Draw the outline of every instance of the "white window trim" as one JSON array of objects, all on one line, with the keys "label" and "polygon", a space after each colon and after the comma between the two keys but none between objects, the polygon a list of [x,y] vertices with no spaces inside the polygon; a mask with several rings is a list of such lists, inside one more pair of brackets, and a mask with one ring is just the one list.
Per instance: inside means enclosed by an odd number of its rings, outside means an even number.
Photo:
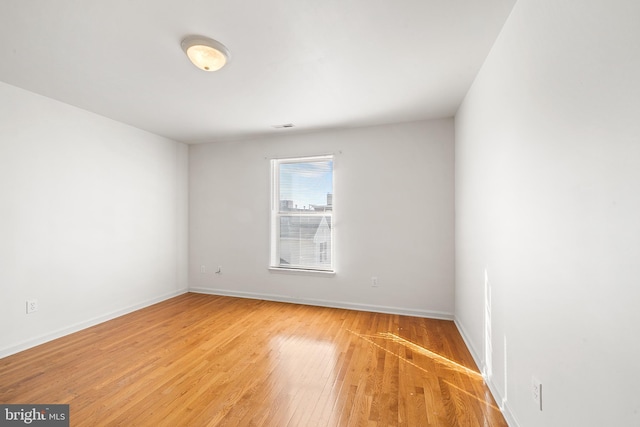
[{"label": "white window trim", "polygon": [[[335,170],[335,157],[332,153],[323,155],[279,158],[272,158],[270,168],[271,177],[270,233],[270,244],[269,271],[276,272],[298,274],[312,274],[323,276],[335,276],[335,212],[332,208],[331,215],[331,268],[326,269],[316,268],[289,266],[284,267],[279,265],[280,254],[278,244],[280,232],[280,220],[281,214],[279,210],[279,164],[296,163],[331,160],[334,166],[332,170]],[[320,212],[298,213],[293,212],[285,214],[288,216],[326,216],[326,212]],[[334,192],[334,185],[331,192]]]}]

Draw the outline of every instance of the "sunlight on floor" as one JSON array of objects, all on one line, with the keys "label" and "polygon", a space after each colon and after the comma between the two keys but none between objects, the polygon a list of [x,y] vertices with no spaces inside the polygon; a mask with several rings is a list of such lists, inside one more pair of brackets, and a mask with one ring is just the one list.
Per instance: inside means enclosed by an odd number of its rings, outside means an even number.
[{"label": "sunlight on floor", "polygon": [[476,400],[481,403],[484,404],[494,410],[500,412],[500,408],[492,404],[492,397],[489,392],[490,391],[486,390],[484,399],[473,394],[455,385],[448,381],[444,380],[442,381],[450,387],[454,388],[460,392],[465,394],[471,398]]},{"label": "sunlight on floor", "polygon": [[462,365],[445,357],[431,351],[419,345],[402,338],[397,335],[390,332],[379,333],[374,336],[361,334],[347,329],[347,331],[367,341],[386,352],[404,360],[404,361],[425,372],[429,372],[426,369],[407,359],[399,354],[397,354],[373,341],[373,339],[380,338],[394,342],[430,358],[434,361],[443,364],[449,368],[465,374],[476,380],[483,380],[482,375],[478,372]]},{"label": "sunlight on floor", "polygon": [[463,372],[474,377],[482,378],[480,373],[429,350],[421,346],[411,342],[392,333],[388,332],[386,333],[377,334],[398,343],[414,351],[436,360],[442,363],[446,364],[455,369]]},{"label": "sunlight on floor", "polygon": [[[391,341],[400,345],[416,353],[422,354],[432,360],[458,372],[466,375],[476,381],[485,382],[482,376],[479,372],[462,365],[452,360],[405,339],[391,332],[382,332],[375,335],[366,335],[360,334],[351,330],[346,330],[350,333],[355,335],[376,347],[400,359],[418,369],[426,373],[430,373],[428,370],[403,356],[390,350],[375,342],[374,339],[382,339]],[[442,380],[446,385],[453,388],[486,406],[492,410],[500,412],[500,409],[492,403],[493,399],[488,389],[485,392],[484,396],[479,396],[462,389],[448,381]]]}]

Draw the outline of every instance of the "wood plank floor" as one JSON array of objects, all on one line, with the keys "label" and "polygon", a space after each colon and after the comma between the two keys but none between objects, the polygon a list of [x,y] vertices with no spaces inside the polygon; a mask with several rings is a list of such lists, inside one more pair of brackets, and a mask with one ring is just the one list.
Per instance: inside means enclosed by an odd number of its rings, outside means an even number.
[{"label": "wood plank floor", "polygon": [[69,403],[71,426],[440,426],[507,426],[453,322],[402,316],[188,293],[0,360],[0,403]]}]

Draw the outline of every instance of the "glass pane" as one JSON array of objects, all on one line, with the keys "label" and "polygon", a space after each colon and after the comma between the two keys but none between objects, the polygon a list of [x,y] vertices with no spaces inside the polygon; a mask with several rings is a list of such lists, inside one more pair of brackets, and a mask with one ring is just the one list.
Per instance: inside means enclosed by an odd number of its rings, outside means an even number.
[{"label": "glass pane", "polygon": [[325,269],[331,269],[331,229],[332,225],[330,216],[314,216],[297,215],[293,216],[280,216],[280,261],[280,267],[299,267]]},{"label": "glass pane", "polygon": [[281,163],[279,167],[279,199],[280,212],[328,211],[332,209],[332,194],[333,188],[332,175],[333,160],[316,161],[289,163]]}]

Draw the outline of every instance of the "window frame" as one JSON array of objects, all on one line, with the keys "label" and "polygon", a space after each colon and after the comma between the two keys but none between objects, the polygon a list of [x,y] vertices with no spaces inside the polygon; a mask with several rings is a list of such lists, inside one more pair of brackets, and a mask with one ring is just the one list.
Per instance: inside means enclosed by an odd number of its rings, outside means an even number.
[{"label": "window frame", "polygon": [[[270,241],[269,270],[281,272],[308,273],[326,275],[335,275],[335,213],[334,209],[335,169],[335,156],[331,154],[280,158],[272,158],[270,165],[271,180],[270,197],[271,202],[270,211]],[[330,211],[284,212],[280,210],[280,166],[284,164],[323,162],[328,160],[332,161],[332,185],[331,192],[332,198]],[[329,227],[331,244],[329,250],[325,249],[325,254],[329,251],[330,265],[326,268],[302,264],[298,265],[284,265],[280,264],[281,244],[280,226],[282,217],[326,217],[330,218],[331,226]]]}]

